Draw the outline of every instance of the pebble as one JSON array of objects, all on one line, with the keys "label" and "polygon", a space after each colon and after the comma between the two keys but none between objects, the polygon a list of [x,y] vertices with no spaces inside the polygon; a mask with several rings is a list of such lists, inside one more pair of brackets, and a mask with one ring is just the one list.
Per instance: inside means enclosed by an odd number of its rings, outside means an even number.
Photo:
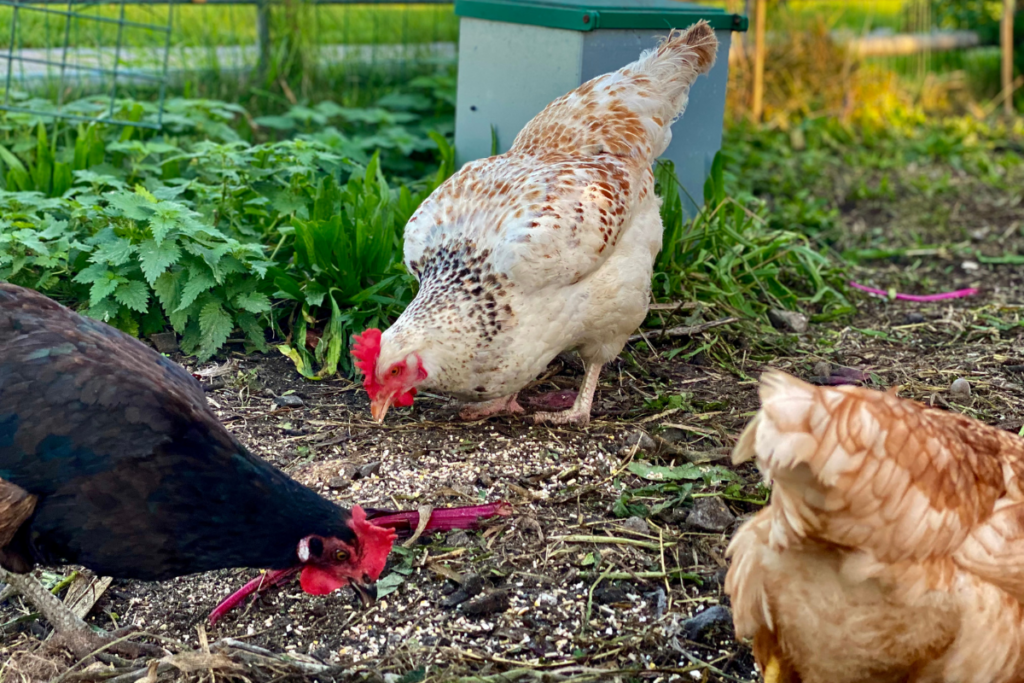
[{"label": "pebble", "polygon": [[686,519],[687,525],[704,531],[717,532],[725,531],[735,520],[735,516],[718,497],[698,498]]},{"label": "pebble", "polygon": [[832,371],[830,362],[825,361],[820,361],[815,364],[813,371],[816,377],[829,378]]},{"label": "pebble", "polygon": [[783,330],[787,330],[799,334],[806,332],[809,325],[807,317],[800,313],[796,312],[777,309],[773,309],[768,312],[769,320],[776,329]]},{"label": "pebble", "polygon": [[713,627],[720,624],[727,624],[731,623],[731,615],[728,609],[720,605],[716,605],[705,610],[697,614],[683,623],[681,627],[682,634],[684,638],[691,641],[695,641],[705,634],[709,630]]},{"label": "pebble", "polygon": [[627,454],[632,450],[635,444],[638,452],[647,453],[653,453],[656,449],[656,442],[644,431],[638,430],[629,434],[624,440],[625,444],[619,453],[623,455]]},{"label": "pebble", "polygon": [[473,543],[473,539],[466,530],[459,529],[451,532],[446,538],[446,544],[453,547],[465,547],[470,545]]},{"label": "pebble", "polygon": [[298,396],[290,393],[289,395],[277,396],[273,399],[275,404],[281,407],[300,407],[304,405],[304,401]]},{"label": "pebble", "polygon": [[482,471],[478,474],[475,484],[483,488],[490,488],[494,482],[492,477],[485,471]]},{"label": "pebble", "polygon": [[650,528],[646,520],[638,516],[634,516],[625,520],[622,525],[626,530],[640,534],[646,534],[650,533]]},{"label": "pebble", "polygon": [[511,604],[509,595],[507,591],[500,590],[487,593],[461,605],[458,609],[468,616],[484,616],[501,612],[508,610]]},{"label": "pebble", "polygon": [[357,470],[357,476],[353,478],[368,478],[374,475],[379,475],[380,470],[382,465],[382,461],[376,461],[360,466]]},{"label": "pebble", "polygon": [[970,397],[971,393],[970,385],[968,381],[962,378],[955,379],[950,386],[949,392],[953,397],[965,399]]},{"label": "pebble", "polygon": [[925,322],[925,317],[921,313],[917,312],[910,312],[905,315],[904,320],[904,324],[919,324]]}]

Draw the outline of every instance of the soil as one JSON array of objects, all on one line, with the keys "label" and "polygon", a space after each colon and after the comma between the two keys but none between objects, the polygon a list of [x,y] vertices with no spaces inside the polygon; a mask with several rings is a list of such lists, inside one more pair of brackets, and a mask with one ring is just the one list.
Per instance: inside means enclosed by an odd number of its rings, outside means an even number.
[{"label": "soil", "polygon": [[[90,613],[89,621],[107,629],[134,623],[180,657],[169,665],[154,665],[149,678],[290,680],[481,681],[759,681],[748,646],[734,642],[723,586],[726,546],[735,527],[765,502],[766,494],[752,465],[731,468],[727,452],[757,407],[756,376],[769,364],[808,379],[821,374],[820,362],[863,370],[873,388],[899,387],[899,395],[968,414],[1015,433],[1024,429],[1024,212],[1019,190],[998,191],[956,172],[945,195],[927,202],[905,197],[844,204],[839,248],[903,248],[900,254],[858,266],[856,277],[866,284],[922,294],[978,286],[974,296],[926,304],[875,298],[851,292],[859,310],[850,320],[812,325],[804,335],[770,332],[751,344],[726,327],[701,334],[721,334],[736,350],[730,371],[695,356],[686,360],[638,348],[603,371],[592,424],[585,429],[535,427],[508,416],[469,424],[456,421],[457,406],[438,396],[421,395],[412,409],[393,409],[383,427],[371,422],[365,392],[347,380],[304,382],[284,356],[233,356],[231,372],[204,380],[217,416],[255,452],[339,504],[396,509],[509,501],[516,512],[472,532],[451,532],[393,552],[381,585],[398,586],[369,609],[360,608],[348,588],[326,597],[305,596],[295,583],[272,591],[200,632],[212,607],[255,574],[252,570],[223,571],[154,584],[115,580]],[[31,621],[7,628],[0,649],[4,681],[46,679],[66,671],[72,660],[58,648],[40,646],[49,629]],[[692,482],[691,495],[643,480],[626,467],[637,462],[676,466],[697,462],[709,474]],[[564,357],[524,396],[574,387],[582,376],[577,361]],[[104,679],[145,666],[106,658],[108,663],[81,664],[62,680]],[[17,597],[0,606],[0,624],[30,612]],[[651,338],[659,353],[693,342]],[[303,405],[281,409],[273,399],[287,394],[300,397]],[[970,396],[950,393],[950,384],[960,377],[970,383]],[[352,469],[380,462],[368,476],[352,479]]]}]

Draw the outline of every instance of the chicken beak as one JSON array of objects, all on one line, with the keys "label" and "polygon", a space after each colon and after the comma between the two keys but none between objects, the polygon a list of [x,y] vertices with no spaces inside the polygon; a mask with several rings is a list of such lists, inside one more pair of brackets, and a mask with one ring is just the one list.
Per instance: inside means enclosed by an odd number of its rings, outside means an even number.
[{"label": "chicken beak", "polygon": [[378,423],[382,423],[387,412],[392,404],[394,397],[392,394],[387,396],[378,398],[371,401],[371,414],[374,420]]},{"label": "chicken beak", "polygon": [[364,608],[368,608],[373,605],[377,597],[377,590],[375,582],[367,581],[368,577],[364,577],[364,581],[351,581],[351,585],[359,597]]}]

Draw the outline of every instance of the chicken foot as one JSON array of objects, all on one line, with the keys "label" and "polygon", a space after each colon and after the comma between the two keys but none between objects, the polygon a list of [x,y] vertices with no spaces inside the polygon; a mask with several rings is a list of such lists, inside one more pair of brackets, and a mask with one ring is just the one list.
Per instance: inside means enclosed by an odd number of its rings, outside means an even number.
[{"label": "chicken foot", "polygon": [[110,633],[103,631],[97,632],[73,612],[30,574],[19,574],[0,569],[0,580],[10,585],[26,598],[55,629],[57,641],[67,646],[80,660],[101,650],[132,659],[148,656],[161,656],[165,653],[156,646],[125,641],[114,643],[116,639],[134,631],[132,626]]},{"label": "chicken foot", "polygon": [[520,405],[517,400],[518,392],[511,394],[511,395],[488,401],[468,404],[462,408],[459,414],[460,419],[466,421],[478,420],[495,415],[505,413],[514,414],[523,413],[524,409]]},{"label": "chicken foot", "polygon": [[553,412],[538,412],[528,416],[528,420],[536,424],[542,423],[557,424],[574,424],[582,426],[589,423],[593,400],[603,364],[585,363],[586,367],[583,381],[572,408],[565,411]]}]

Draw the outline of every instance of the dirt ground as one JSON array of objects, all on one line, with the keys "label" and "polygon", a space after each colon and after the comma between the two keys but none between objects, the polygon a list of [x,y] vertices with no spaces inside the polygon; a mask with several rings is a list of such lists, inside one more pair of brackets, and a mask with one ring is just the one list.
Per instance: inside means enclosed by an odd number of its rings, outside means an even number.
[{"label": "dirt ground", "polygon": [[[535,427],[505,416],[470,425],[454,421],[456,407],[441,397],[420,396],[412,409],[393,410],[382,427],[371,423],[365,392],[345,379],[315,384],[301,380],[284,357],[232,357],[233,371],[206,381],[216,414],[254,451],[339,504],[402,509],[508,500],[515,512],[474,533],[452,532],[392,553],[375,607],[358,608],[348,588],[326,597],[307,597],[295,583],[271,592],[201,633],[197,630],[216,603],[256,574],[252,571],[224,571],[155,584],[115,580],[89,615],[92,622],[105,628],[132,623],[160,639],[170,652],[214,652],[174,666],[153,666],[149,679],[238,680],[530,681],[759,681],[748,646],[735,643],[723,585],[725,547],[737,525],[767,500],[753,467],[731,468],[727,452],[757,406],[756,376],[768,364],[809,379],[820,374],[820,362],[864,370],[877,388],[899,385],[900,395],[969,414],[1016,433],[1024,428],[1024,208],[1020,192],[995,191],[954,173],[953,190],[940,199],[854,202],[844,206],[839,248],[904,248],[900,254],[860,265],[855,277],[866,284],[922,294],[978,286],[975,296],[936,303],[891,302],[851,292],[859,309],[851,321],[812,325],[804,335],[771,332],[753,344],[727,329],[715,331],[736,348],[733,373],[696,356],[685,362],[638,348],[603,373],[592,424],[585,429]],[[5,682],[39,679],[128,681],[144,678],[140,663],[96,663],[66,672],[72,660],[39,645],[48,629],[35,621],[5,627],[0,654]],[[696,462],[703,475],[667,484],[643,480],[627,467],[633,463],[680,466]],[[552,375],[531,392],[573,388],[581,370],[570,358],[551,367]],[[31,612],[16,597],[0,606],[0,624]],[[970,382],[970,396],[953,396],[949,384],[959,377]],[[292,392],[303,401],[299,407],[280,408],[273,399]],[[661,352],[687,340],[653,340]]]}]

